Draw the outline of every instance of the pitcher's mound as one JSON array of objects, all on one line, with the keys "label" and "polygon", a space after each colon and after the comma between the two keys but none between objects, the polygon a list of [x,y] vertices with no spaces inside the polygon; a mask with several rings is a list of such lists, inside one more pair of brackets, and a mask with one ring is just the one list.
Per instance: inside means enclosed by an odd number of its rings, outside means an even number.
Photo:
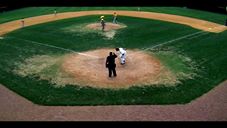
[{"label": "pitcher's mound", "polygon": [[[79,54],[71,54],[66,57],[62,66],[63,71],[73,76],[75,79],[77,85],[85,86],[89,86],[99,88],[127,88],[134,85],[140,86],[141,85],[146,85],[157,84],[164,81],[160,80],[162,79],[163,74],[168,75],[170,72],[162,70],[162,66],[158,60],[150,55],[142,51],[136,50],[127,50],[127,56],[125,65],[120,65],[118,57],[116,60],[117,68],[116,66],[117,77],[113,77],[109,78],[108,75],[108,70],[105,66],[106,57],[107,57],[110,51],[115,52],[114,49],[100,49],[98,50],[90,51]],[[166,82],[172,82],[173,78],[171,80]],[[97,58],[93,56],[99,57]]]},{"label": "pitcher's mound", "polygon": [[[109,22],[107,23],[106,23],[104,31],[116,30],[119,29],[124,28],[127,26],[120,24],[114,24]],[[102,27],[100,23],[91,23],[93,24],[89,24],[85,27],[87,28],[97,30],[102,30]]]}]

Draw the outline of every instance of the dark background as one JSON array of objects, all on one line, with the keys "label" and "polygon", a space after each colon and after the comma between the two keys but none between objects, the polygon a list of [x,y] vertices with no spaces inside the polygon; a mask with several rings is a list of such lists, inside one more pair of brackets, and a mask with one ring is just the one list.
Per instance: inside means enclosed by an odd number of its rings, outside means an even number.
[{"label": "dark background", "polygon": [[220,13],[224,13],[227,14],[226,9],[227,4],[227,0],[0,0],[0,11],[6,11],[25,7],[29,7],[33,6],[37,7],[42,6],[79,6],[77,7],[86,6],[141,6],[139,7],[146,6],[169,6],[184,7],[196,9],[203,10]]}]

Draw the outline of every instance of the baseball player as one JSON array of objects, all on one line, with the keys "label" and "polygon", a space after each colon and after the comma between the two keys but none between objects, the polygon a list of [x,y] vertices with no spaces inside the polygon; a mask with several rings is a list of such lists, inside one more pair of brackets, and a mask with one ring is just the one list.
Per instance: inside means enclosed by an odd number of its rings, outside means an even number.
[{"label": "baseball player", "polygon": [[57,16],[57,12],[55,8],[54,13],[55,18]]},{"label": "baseball player", "polygon": [[117,24],[117,14],[118,13],[114,12],[113,17],[113,23],[116,24]]},{"label": "baseball player", "polygon": [[101,17],[100,15],[100,20],[105,18],[104,17],[103,14]]},{"label": "baseball player", "polygon": [[119,54],[120,60],[121,65],[124,65],[126,62],[126,49],[122,48],[118,48],[114,49],[118,52],[119,52],[120,56]]},{"label": "baseball player", "polygon": [[25,22],[23,18],[21,21],[21,26],[24,27]]},{"label": "baseball player", "polygon": [[104,31],[105,27],[105,22],[103,18],[101,20],[102,31]]},{"label": "baseball player", "polygon": [[103,18],[104,21],[104,16],[102,16],[104,15],[100,16],[100,20],[99,21],[101,22]]}]

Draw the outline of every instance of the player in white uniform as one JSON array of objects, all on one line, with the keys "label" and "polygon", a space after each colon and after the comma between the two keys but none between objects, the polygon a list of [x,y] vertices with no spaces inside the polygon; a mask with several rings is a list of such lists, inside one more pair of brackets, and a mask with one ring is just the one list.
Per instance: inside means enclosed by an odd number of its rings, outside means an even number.
[{"label": "player in white uniform", "polygon": [[119,53],[120,55],[119,54],[120,60],[122,65],[125,64],[126,60],[126,50],[123,48],[117,48],[114,50],[119,51]]}]

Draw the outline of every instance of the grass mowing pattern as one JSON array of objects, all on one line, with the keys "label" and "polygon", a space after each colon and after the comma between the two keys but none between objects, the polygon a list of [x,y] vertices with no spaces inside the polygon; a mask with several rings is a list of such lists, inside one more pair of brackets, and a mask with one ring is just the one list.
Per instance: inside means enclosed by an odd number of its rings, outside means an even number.
[{"label": "grass mowing pattern", "polygon": [[[227,32],[216,34],[209,33],[209,36],[204,36],[202,39],[196,38],[189,40],[182,40],[169,44],[173,48],[172,51],[176,53],[185,55],[193,59],[193,61],[198,63],[198,66],[201,70],[196,78],[192,80],[182,80],[178,86],[174,87],[164,87],[164,85],[159,87],[132,87],[128,89],[123,89],[116,91],[108,89],[96,89],[87,87],[69,86],[62,88],[55,88],[47,81],[43,80],[41,81],[34,76],[27,77],[23,78],[13,74],[12,71],[16,65],[15,62],[20,62],[34,55],[61,55],[67,52],[56,49],[37,45],[35,45],[30,43],[16,38],[19,38],[40,42],[74,50],[77,51],[82,51],[105,47],[115,47],[120,46],[130,48],[137,48],[141,49],[145,47],[150,47],[159,43],[174,39],[175,38],[192,33],[197,32],[195,29],[177,24],[151,20],[127,17],[121,17],[121,21],[128,26],[126,29],[119,30],[116,36],[113,40],[105,40],[100,34],[88,33],[82,36],[76,33],[62,32],[62,28],[75,24],[80,24],[84,22],[95,22],[97,17],[95,16],[87,16],[73,19],[69,19],[43,24],[33,26],[25,28],[9,33],[5,39],[0,41],[0,82],[12,90],[34,102],[34,103],[46,105],[98,105],[121,104],[176,104],[187,103],[210,90],[216,85],[227,78],[227,76],[225,72],[227,68],[226,64],[227,56],[226,58],[227,44],[226,42]],[[11,39],[10,36],[17,37]]]}]

